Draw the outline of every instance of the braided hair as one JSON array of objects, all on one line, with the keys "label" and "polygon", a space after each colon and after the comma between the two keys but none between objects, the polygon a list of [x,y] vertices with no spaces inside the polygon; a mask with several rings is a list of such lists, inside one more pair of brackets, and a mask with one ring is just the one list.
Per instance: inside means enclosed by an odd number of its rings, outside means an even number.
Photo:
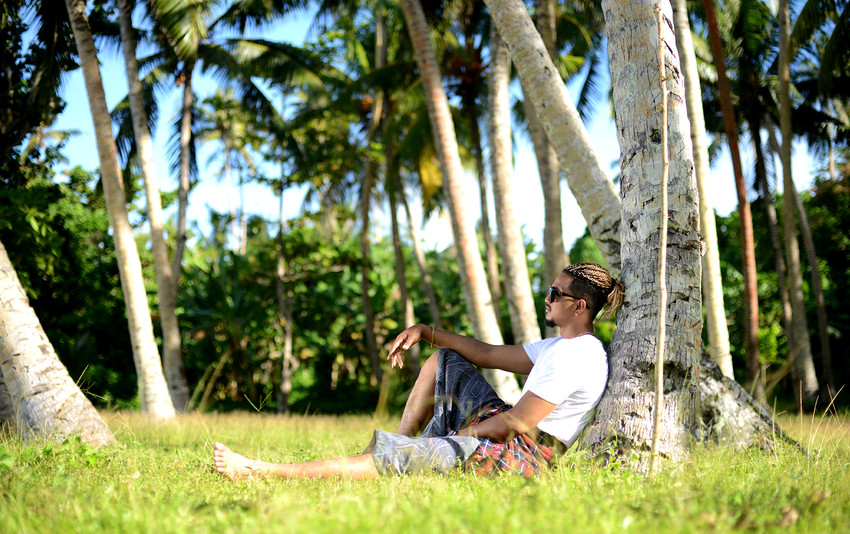
[{"label": "braided hair", "polygon": [[619,280],[613,278],[605,268],[598,264],[587,262],[572,264],[564,268],[563,273],[573,278],[568,290],[580,298],[584,299],[587,303],[588,308],[594,317],[604,308],[603,319],[612,317],[616,311],[622,305],[625,291],[623,283]]}]

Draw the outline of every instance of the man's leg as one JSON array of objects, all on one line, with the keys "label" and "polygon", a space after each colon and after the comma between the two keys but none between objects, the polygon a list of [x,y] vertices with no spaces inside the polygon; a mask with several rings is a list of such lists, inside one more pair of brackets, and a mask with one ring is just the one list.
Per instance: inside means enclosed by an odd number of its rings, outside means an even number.
[{"label": "man's leg", "polygon": [[475,413],[482,408],[503,405],[505,404],[471,363],[453,350],[442,349],[427,359],[406,404],[397,433],[408,436],[415,436],[421,431],[421,437],[445,436],[462,428]]},{"label": "man's leg", "polygon": [[358,456],[305,463],[291,464],[276,464],[252,460],[235,453],[221,443],[214,443],[214,464],[217,471],[232,480],[253,476],[263,478],[271,477],[294,478],[326,478],[338,475],[356,479],[375,478],[379,476],[375,463],[371,454],[366,454]]},{"label": "man's leg", "polygon": [[434,352],[426,361],[421,368],[420,372],[406,403],[397,432],[402,435],[413,436],[417,435],[434,415],[434,404],[435,382],[438,352]]}]

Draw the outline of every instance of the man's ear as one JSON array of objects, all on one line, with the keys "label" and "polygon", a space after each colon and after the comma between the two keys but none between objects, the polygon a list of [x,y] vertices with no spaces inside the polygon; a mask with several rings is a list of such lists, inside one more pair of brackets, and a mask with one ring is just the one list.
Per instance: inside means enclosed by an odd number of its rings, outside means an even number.
[{"label": "man's ear", "polygon": [[576,306],[576,310],[577,314],[586,312],[587,310],[587,304],[586,300],[582,298],[577,301]]}]

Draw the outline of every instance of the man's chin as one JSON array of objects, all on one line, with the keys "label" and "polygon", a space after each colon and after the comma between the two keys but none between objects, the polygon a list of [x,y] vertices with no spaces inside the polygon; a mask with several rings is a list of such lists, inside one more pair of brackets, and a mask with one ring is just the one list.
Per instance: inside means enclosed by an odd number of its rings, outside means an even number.
[{"label": "man's chin", "polygon": [[548,319],[545,319],[544,322],[545,326],[550,328],[554,328],[556,325],[554,322]]}]

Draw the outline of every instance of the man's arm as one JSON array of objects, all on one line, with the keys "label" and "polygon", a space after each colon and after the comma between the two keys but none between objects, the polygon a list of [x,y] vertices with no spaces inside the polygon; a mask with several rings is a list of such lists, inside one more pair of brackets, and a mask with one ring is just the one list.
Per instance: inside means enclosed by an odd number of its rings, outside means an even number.
[{"label": "man's arm", "polygon": [[526,433],[534,428],[558,406],[549,402],[529,391],[524,394],[513,408],[495,415],[475,425],[468,426],[458,432],[457,435],[492,439],[498,441],[505,442],[520,434]]},{"label": "man's arm", "polygon": [[392,365],[403,366],[403,353],[416,343],[420,341],[428,342],[440,347],[452,349],[471,362],[479,367],[499,369],[516,373],[527,374],[531,371],[533,364],[522,346],[514,345],[493,345],[468,337],[450,333],[422,324],[418,324],[407,328],[398,336],[391,347],[388,357]]}]

